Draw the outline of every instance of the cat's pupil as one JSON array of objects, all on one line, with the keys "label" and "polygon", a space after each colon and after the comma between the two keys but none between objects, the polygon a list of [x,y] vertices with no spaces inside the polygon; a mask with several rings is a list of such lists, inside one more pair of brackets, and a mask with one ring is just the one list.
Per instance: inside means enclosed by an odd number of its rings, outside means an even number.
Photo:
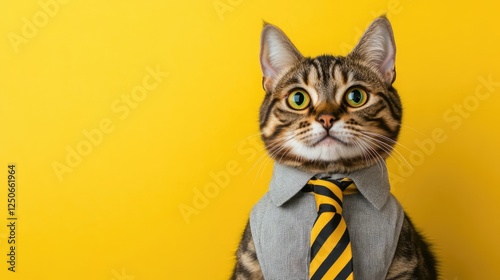
[{"label": "cat's pupil", "polygon": [[295,93],[293,99],[295,103],[295,104],[299,105],[299,106],[303,104],[305,100],[304,94],[303,94],[299,92],[297,93]]},{"label": "cat's pupil", "polygon": [[350,94],[349,99],[351,100],[355,103],[360,103],[362,100],[362,95],[360,91],[358,90],[353,90]]}]

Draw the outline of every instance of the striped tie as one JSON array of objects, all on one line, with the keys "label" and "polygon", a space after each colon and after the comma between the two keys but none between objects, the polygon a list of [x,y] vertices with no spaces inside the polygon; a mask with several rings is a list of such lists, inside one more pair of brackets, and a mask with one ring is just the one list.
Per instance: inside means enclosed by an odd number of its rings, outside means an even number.
[{"label": "striped tie", "polygon": [[306,186],[305,189],[313,192],[316,202],[318,215],[311,232],[311,248],[310,279],[333,279],[337,280],[354,279],[353,272],[352,254],[351,245],[345,221],[341,215],[342,211],[343,191],[348,187],[355,184],[352,181],[346,178],[338,180],[312,178]]}]

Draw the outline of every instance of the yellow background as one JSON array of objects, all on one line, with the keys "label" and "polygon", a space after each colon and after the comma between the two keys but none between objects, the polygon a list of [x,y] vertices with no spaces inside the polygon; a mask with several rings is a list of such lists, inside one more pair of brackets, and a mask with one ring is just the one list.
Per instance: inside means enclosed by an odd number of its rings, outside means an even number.
[{"label": "yellow background", "polygon": [[[494,279],[498,277],[500,216],[499,157],[500,30],[499,5],[493,1],[479,0],[466,2],[410,0],[358,1],[288,1],[242,0],[172,1],[3,1],[0,7],[0,171],[0,241],[0,279],[227,279],[233,266],[233,255],[251,207],[266,190],[273,164],[266,156],[258,135],[258,108],[263,97],[258,57],[260,32],[263,20],[279,25],[306,56],[325,53],[344,54],[357,42],[362,32],[376,16],[385,13],[393,24],[398,52],[396,85],[404,103],[405,115],[398,153],[388,162],[394,192],[418,226],[433,243],[440,260],[443,279]],[[17,164],[17,273],[7,272],[7,166],[10,162]],[[161,76],[155,81],[150,71],[159,71]],[[70,152],[78,148],[83,155],[79,158]],[[56,173],[54,166],[67,167]]]}]

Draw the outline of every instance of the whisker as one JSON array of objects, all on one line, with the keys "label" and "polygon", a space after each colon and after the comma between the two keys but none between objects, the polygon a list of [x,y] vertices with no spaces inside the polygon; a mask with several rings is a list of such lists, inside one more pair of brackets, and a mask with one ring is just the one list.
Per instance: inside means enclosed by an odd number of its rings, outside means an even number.
[{"label": "whisker", "polygon": [[413,150],[398,142],[384,135],[378,134],[380,133],[376,133],[365,131],[361,132],[366,135],[367,134],[372,135],[376,137],[381,138],[380,140],[383,140],[393,144],[396,146],[404,148],[404,149],[413,154],[415,154],[417,153]]},{"label": "whisker", "polygon": [[410,164],[402,154],[396,149],[395,149],[389,144],[381,140],[374,137],[372,137],[362,133],[362,135],[360,135],[360,138],[366,140],[364,141],[368,141],[388,154],[388,156],[395,160],[396,164],[400,165],[406,164],[407,166],[411,166]]},{"label": "whisker", "polygon": [[368,164],[370,163],[370,151],[367,151],[361,143],[356,139],[353,142],[353,143],[356,147],[360,149],[363,156],[363,159],[367,165]]},{"label": "whisker", "polygon": [[294,136],[290,136],[289,139],[286,139],[286,138],[282,140],[281,139],[277,139],[277,140],[266,147],[264,144],[264,146],[259,152],[266,152],[260,156],[256,161],[249,171],[248,170],[247,175],[250,173],[261,160],[266,159],[266,156],[271,156],[271,158],[276,147],[280,146],[283,144],[282,141],[286,141],[285,142],[292,139],[293,137]]},{"label": "whisker", "polygon": [[[254,184],[257,179],[262,175],[267,166],[271,161],[274,158],[286,148],[286,143],[294,139],[295,135],[289,135],[287,136],[283,136],[274,140],[273,143],[269,144],[264,150],[268,150],[267,157],[265,153],[257,160],[249,171],[248,171],[246,176],[254,169],[257,164],[259,167],[257,171],[256,176],[254,179]],[[288,155],[289,152],[283,154],[279,161],[281,161],[284,156]]]},{"label": "whisker", "polygon": [[405,124],[400,123],[402,124],[399,124],[399,126],[403,127],[408,128],[422,135],[423,136],[428,137],[430,137],[421,131],[415,128]]},{"label": "whisker", "polygon": [[378,152],[372,147],[361,138],[360,138],[358,139],[357,140],[358,144],[364,148],[363,150],[367,152],[368,153],[367,158],[367,163],[370,163],[370,159],[374,160],[381,169],[381,171],[383,167],[382,165],[384,162],[384,160]]}]

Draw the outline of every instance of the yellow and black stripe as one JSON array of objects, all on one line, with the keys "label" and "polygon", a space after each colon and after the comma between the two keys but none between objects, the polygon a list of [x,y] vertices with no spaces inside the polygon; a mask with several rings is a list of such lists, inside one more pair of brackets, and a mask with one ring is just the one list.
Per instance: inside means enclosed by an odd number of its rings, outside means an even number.
[{"label": "yellow and black stripe", "polygon": [[315,197],[318,215],[311,231],[311,246],[310,279],[354,279],[353,273],[352,252],[351,245],[347,228],[345,221],[342,217],[342,211],[343,191],[354,183],[348,179],[334,180],[330,179],[329,180],[312,178],[308,183],[305,190],[311,191]]}]

